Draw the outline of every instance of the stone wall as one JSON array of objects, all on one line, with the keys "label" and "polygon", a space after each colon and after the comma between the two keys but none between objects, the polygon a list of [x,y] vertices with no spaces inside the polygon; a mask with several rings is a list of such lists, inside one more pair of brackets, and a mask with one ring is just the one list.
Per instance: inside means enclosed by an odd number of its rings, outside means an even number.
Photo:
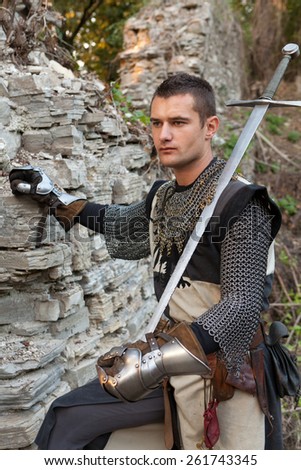
[{"label": "stone wall", "polygon": [[[0,449],[14,449],[31,448],[41,422],[52,400],[73,388],[82,385],[95,376],[95,363],[98,356],[115,344],[137,337],[155,305],[148,260],[136,261],[110,260],[102,236],[76,225],[67,235],[55,220],[47,218],[45,235],[41,247],[35,243],[42,213],[40,207],[27,196],[16,197],[11,194],[7,176],[10,169],[28,163],[41,167],[62,187],[71,194],[86,195],[89,201],[101,203],[129,203],[142,199],[155,176],[150,169],[150,146],[146,136],[134,133],[132,127],[123,120],[109,96],[108,88],[94,77],[78,76],[38,52],[31,53],[28,66],[17,66],[12,60],[12,52],[6,48],[6,37],[0,29],[0,192]],[[138,107],[146,107],[156,85],[170,73],[180,69],[199,74],[210,80],[217,89],[218,102],[240,95],[239,47],[238,30],[224,2],[182,1],[178,11],[172,1],[156,1],[127,23],[125,30],[125,49],[123,53],[120,73],[122,88]]]},{"label": "stone wall", "polygon": [[228,3],[222,0],[179,0],[175,2],[171,0],[153,0],[136,16],[127,21],[124,32],[124,50],[120,55],[121,62],[120,69],[121,85],[123,90],[133,98],[133,103],[138,107],[144,107],[148,105],[154,90],[161,81],[174,72],[183,71],[199,75],[208,80],[215,89],[219,111],[223,112],[226,100],[239,98],[241,94],[243,71],[243,44],[241,30]]},{"label": "stone wall", "polygon": [[84,384],[95,375],[95,365],[98,355],[116,344],[136,336],[154,307],[152,281],[147,262],[110,260],[102,235],[91,233],[84,227],[76,226],[66,235],[54,218],[47,219],[45,236],[41,246],[37,247],[35,242],[43,209],[27,196],[16,197],[11,193],[7,177],[9,169],[28,163],[43,168],[57,183],[71,194],[86,195],[90,201],[102,203],[129,203],[142,199],[150,181],[139,176],[141,169],[147,167],[150,159],[148,150],[131,132],[108,99],[106,89],[99,80],[76,78],[70,71],[38,54],[33,55],[36,65],[17,67],[4,56],[0,66],[0,185],[1,190],[0,211],[0,419],[0,449],[25,448],[31,445],[47,408],[54,398],[77,386]]}]

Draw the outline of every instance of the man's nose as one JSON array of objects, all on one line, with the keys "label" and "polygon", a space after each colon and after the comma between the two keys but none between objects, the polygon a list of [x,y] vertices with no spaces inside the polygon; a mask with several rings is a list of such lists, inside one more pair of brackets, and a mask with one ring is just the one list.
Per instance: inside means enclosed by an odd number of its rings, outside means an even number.
[{"label": "man's nose", "polygon": [[161,128],[160,136],[160,140],[163,141],[170,141],[172,138],[172,134],[171,129],[169,123],[164,123]]}]

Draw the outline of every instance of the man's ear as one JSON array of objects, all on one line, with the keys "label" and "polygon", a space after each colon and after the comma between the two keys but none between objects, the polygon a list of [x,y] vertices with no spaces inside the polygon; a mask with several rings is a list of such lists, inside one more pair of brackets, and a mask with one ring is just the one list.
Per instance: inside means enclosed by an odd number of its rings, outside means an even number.
[{"label": "man's ear", "polygon": [[211,140],[216,133],[219,127],[219,118],[216,116],[212,116],[208,118],[207,117],[206,125],[207,127],[206,138]]}]

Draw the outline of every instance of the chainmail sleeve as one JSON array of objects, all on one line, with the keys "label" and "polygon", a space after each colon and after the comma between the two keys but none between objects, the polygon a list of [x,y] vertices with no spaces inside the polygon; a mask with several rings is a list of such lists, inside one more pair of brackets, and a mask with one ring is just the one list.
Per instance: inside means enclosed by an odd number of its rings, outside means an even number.
[{"label": "chainmail sleeve", "polygon": [[266,277],[268,254],[272,240],[271,233],[271,217],[264,205],[259,200],[253,199],[245,208],[237,220],[230,229],[221,246],[221,301],[209,309],[196,320],[197,324],[202,325],[219,345],[220,349],[228,370],[238,370],[248,351],[252,339],[256,331],[263,306],[264,292]]},{"label": "chainmail sleeve", "polygon": [[150,253],[149,228],[149,220],[147,216],[146,203],[147,202],[143,201],[129,206],[123,205],[111,205],[106,207],[104,219],[104,234],[107,248],[109,253],[112,258],[118,258],[130,260],[135,260],[147,257]]}]

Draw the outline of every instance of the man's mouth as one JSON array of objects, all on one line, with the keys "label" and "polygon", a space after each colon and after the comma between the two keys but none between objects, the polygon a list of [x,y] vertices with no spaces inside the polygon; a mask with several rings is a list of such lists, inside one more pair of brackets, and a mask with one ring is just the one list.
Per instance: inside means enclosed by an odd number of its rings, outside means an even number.
[{"label": "man's mouth", "polygon": [[173,147],[160,147],[159,151],[161,152],[170,151],[177,150]]}]

